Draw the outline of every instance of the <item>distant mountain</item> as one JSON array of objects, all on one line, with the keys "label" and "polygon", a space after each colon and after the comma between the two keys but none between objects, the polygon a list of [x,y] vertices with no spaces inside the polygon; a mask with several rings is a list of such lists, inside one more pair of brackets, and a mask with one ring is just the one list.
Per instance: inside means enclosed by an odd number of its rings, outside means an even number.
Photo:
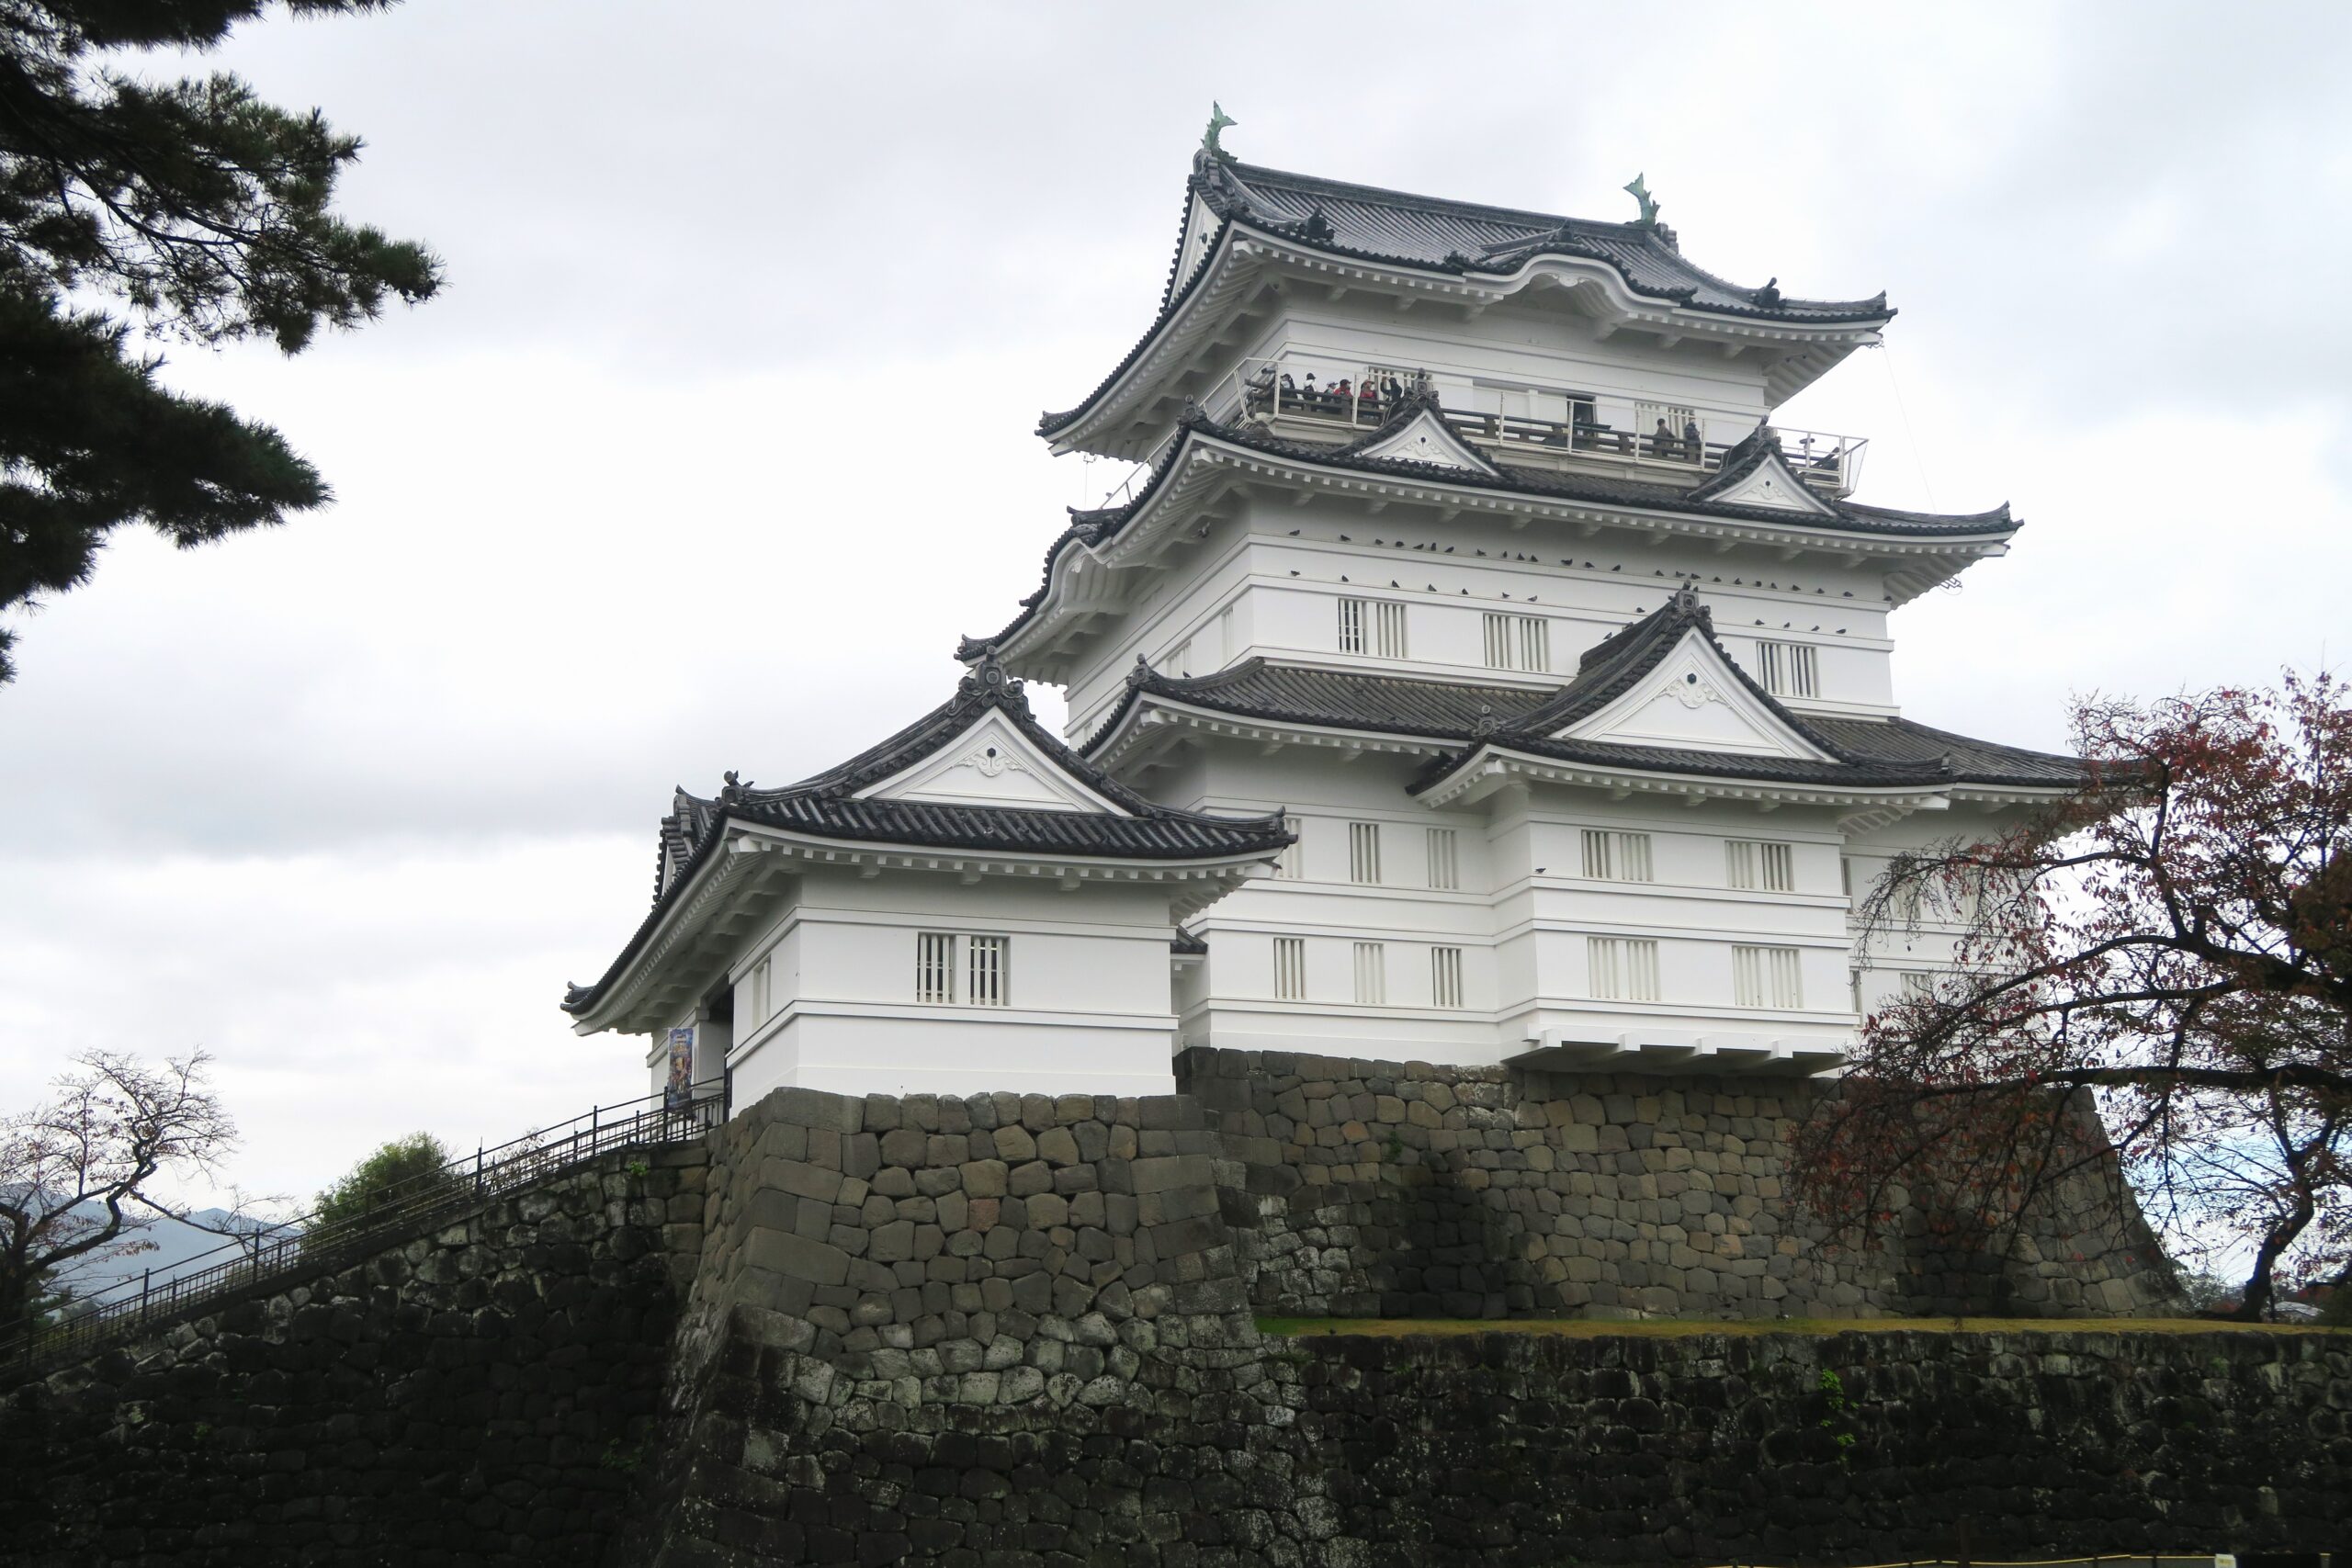
[{"label": "distant mountain", "polygon": [[[148,1249],[117,1256],[86,1257],[57,1271],[57,1281],[70,1286],[76,1297],[86,1298],[125,1280],[137,1280],[144,1274],[158,1283],[180,1272],[211,1267],[236,1256],[226,1249],[233,1245],[233,1236],[218,1234],[219,1229],[248,1234],[272,1228],[262,1221],[237,1217],[217,1207],[193,1212],[189,1222],[160,1217],[139,1233],[139,1240],[153,1245]],[[89,1202],[76,1207],[102,1218],[102,1206]]]}]

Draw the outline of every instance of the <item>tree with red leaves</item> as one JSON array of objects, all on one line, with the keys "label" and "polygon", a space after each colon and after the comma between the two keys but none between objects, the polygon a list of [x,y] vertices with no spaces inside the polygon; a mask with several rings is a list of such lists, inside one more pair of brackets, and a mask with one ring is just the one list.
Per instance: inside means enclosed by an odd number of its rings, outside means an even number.
[{"label": "tree with red leaves", "polygon": [[2152,1220],[2188,1252],[2251,1254],[2237,1316],[2262,1317],[2288,1282],[2343,1270],[2352,1245],[2352,713],[2341,681],[2290,674],[2276,692],[2221,690],[2148,704],[2095,699],[2077,704],[2073,725],[2086,779],[2073,797],[1994,842],[1945,842],[1897,856],[1860,911],[1865,953],[1939,922],[1960,926],[1954,969],[1868,1018],[1850,1075],[1799,1134],[1798,1190],[1810,1208],[1842,1232],[1877,1235],[1922,1193],[1940,1222],[1996,1248],[2023,1234],[2018,1221],[2066,1178],[2108,1167],[2111,1145]]}]

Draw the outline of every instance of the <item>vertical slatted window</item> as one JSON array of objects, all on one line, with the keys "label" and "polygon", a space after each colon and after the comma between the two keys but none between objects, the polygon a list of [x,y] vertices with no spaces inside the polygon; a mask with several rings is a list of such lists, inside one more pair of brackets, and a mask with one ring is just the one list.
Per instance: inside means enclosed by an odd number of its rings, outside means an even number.
[{"label": "vertical slatted window", "polygon": [[1934,995],[1936,977],[1933,972],[1914,970],[1898,971],[1898,986],[1901,996],[1907,1000]]},{"label": "vertical slatted window", "polygon": [[1437,946],[1430,949],[1431,971],[1431,1003],[1436,1008],[1457,1009],[1463,1006],[1463,949],[1452,946]]},{"label": "vertical slatted window", "polygon": [[1489,613],[1483,615],[1485,663],[1491,668],[1538,672],[1550,671],[1548,621],[1544,617]]},{"label": "vertical slatted window", "polygon": [[1760,683],[1774,695],[1811,698],[1819,696],[1817,651],[1812,645],[1764,640],[1758,642]]},{"label": "vertical slatted window", "polygon": [[1009,939],[1000,935],[977,935],[967,938],[966,1001],[974,1006],[1005,1006],[1007,999],[1007,965]]},{"label": "vertical slatted window", "polygon": [[1189,638],[1172,646],[1163,659],[1161,668],[1181,676],[1191,674],[1192,654],[1192,644]]},{"label": "vertical slatted window", "polygon": [[1349,825],[1350,878],[1351,882],[1365,885],[1378,885],[1382,879],[1380,824],[1351,821]]},{"label": "vertical slatted window", "polygon": [[751,975],[750,1021],[754,1025],[765,1021],[772,1014],[772,969],[774,961],[772,957],[763,957]]},{"label": "vertical slatted window", "polygon": [[1363,654],[1368,652],[1367,629],[1369,602],[1362,598],[1341,597],[1337,602],[1339,649],[1344,653]]},{"label": "vertical slatted window", "polygon": [[1344,596],[1337,601],[1339,648],[1342,652],[1400,660],[1408,657],[1407,621],[1408,607],[1405,604]]},{"label": "vertical slatted window", "polygon": [[1593,879],[1645,883],[1653,880],[1651,836],[1647,833],[1587,829],[1581,832],[1582,875]]},{"label": "vertical slatted window", "polygon": [[1656,1002],[1660,998],[1658,944],[1656,940],[1589,937],[1588,942],[1589,988],[1595,998]]},{"label": "vertical slatted window", "polygon": [[1358,942],[1353,944],[1354,976],[1354,1000],[1360,1005],[1384,1005],[1385,1001],[1385,944],[1378,942]]},{"label": "vertical slatted window", "polygon": [[1276,860],[1274,874],[1278,879],[1297,880],[1303,878],[1303,857],[1305,824],[1300,821],[1295,830],[1301,836],[1282,850]]},{"label": "vertical slatted window", "polygon": [[1782,842],[1738,840],[1726,840],[1726,886],[1736,889],[1789,892],[1794,890],[1792,845]]},{"label": "vertical slatted window", "polygon": [[1220,611],[1216,619],[1216,637],[1217,667],[1221,668],[1234,660],[1239,650],[1236,646],[1235,607],[1228,604]]},{"label": "vertical slatted window", "polygon": [[1306,996],[1305,939],[1295,937],[1276,937],[1272,942],[1274,996],[1277,999],[1302,1000]]},{"label": "vertical slatted window", "polygon": [[955,978],[955,957],[956,939],[952,934],[923,932],[918,934],[916,982],[916,1001],[930,1003],[951,1003],[956,999]]},{"label": "vertical slatted window", "polygon": [[1457,829],[1433,828],[1426,830],[1428,886],[1437,890],[1459,890],[1460,885]]},{"label": "vertical slatted window", "polygon": [[1795,948],[1737,945],[1733,948],[1736,1006],[1758,1009],[1797,1009],[1803,1006],[1799,952]]}]

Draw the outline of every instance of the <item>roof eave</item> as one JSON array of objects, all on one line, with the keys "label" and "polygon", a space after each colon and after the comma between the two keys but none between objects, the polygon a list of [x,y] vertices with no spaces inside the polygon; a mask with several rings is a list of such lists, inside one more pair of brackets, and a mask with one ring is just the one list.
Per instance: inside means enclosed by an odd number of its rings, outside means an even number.
[{"label": "roof eave", "polygon": [[[1446,300],[1478,311],[1522,292],[1539,279],[1594,285],[1616,329],[1651,330],[1668,336],[1732,344],[1749,342],[1797,346],[1768,376],[1773,407],[1809,385],[1856,348],[1871,344],[1897,312],[1890,306],[1847,319],[1794,320],[1705,307],[1641,292],[1610,262],[1569,252],[1539,252],[1503,270],[1451,269],[1324,245],[1274,231],[1243,218],[1227,218],[1201,262],[1120,368],[1074,408],[1041,418],[1038,431],[1057,456],[1080,450],[1132,459],[1152,445],[1162,420],[1138,426],[1131,400],[1157,380],[1150,369],[1164,360],[1204,301],[1228,299],[1234,290],[1209,280],[1239,256],[1257,267],[1272,265],[1306,274],[1339,274],[1351,286],[1383,288],[1418,298]],[[1125,421],[1125,438],[1113,443],[1112,433]],[[1848,302],[1815,302],[1826,308]]]},{"label": "roof eave", "polygon": [[983,849],[917,847],[831,839],[731,818],[714,829],[725,841],[679,886],[667,913],[634,937],[583,1005],[563,1004],[579,1035],[637,1026],[661,1027],[643,991],[647,979],[685,942],[698,938],[720,905],[760,893],[769,873],[790,871],[793,861],[806,863],[806,868],[838,867],[876,875],[891,872],[1057,880],[1072,890],[1090,883],[1159,883],[1182,886],[1171,904],[1185,919],[1271,863],[1281,844],[1211,856],[1151,860]]}]

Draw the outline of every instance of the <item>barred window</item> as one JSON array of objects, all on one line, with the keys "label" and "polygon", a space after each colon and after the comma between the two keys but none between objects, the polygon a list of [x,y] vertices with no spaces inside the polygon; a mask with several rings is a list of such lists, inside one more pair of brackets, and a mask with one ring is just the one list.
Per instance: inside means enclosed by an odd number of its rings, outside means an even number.
[{"label": "barred window", "polygon": [[916,1001],[929,1003],[952,1003],[956,998],[955,976],[955,955],[956,939],[952,934],[925,932],[918,934],[916,984]]},{"label": "barred window", "polygon": [[1588,937],[1589,987],[1593,998],[1606,999],[1654,1001],[1660,999],[1658,943],[1656,940]]},{"label": "barred window", "polygon": [[1463,949],[1453,946],[1437,946],[1430,949],[1431,971],[1431,1004],[1438,1008],[1455,1009],[1463,1006]]},{"label": "barred window", "polygon": [[1275,862],[1274,874],[1277,879],[1296,880],[1303,878],[1303,841],[1306,825],[1301,821],[1295,829],[1300,836],[1282,850]]},{"label": "barred window", "polygon": [[1358,942],[1353,944],[1354,974],[1354,1000],[1360,1005],[1382,1005],[1385,1003],[1385,943],[1377,942]]},{"label": "barred window", "polygon": [[1382,879],[1380,824],[1375,823],[1351,822],[1349,826],[1350,855],[1350,880],[1357,884],[1378,885]]},{"label": "barred window", "polygon": [[1544,672],[1549,671],[1548,621],[1543,617],[1490,613],[1483,615],[1486,666],[1504,670]]},{"label": "barred window", "polygon": [[1431,828],[1426,830],[1428,886],[1437,890],[1459,890],[1460,885],[1457,829]]},{"label": "barred window", "polygon": [[1761,639],[1758,644],[1761,685],[1774,695],[1811,698],[1819,696],[1817,651],[1812,645]]},{"label": "barred window", "polygon": [[917,940],[915,998],[918,1002],[996,1007],[1008,1005],[1009,938],[1001,935],[959,935],[956,933],[920,932]]},{"label": "barred window", "polygon": [[1008,938],[999,935],[977,935],[967,938],[966,998],[967,1004],[977,1006],[1002,1006],[1006,1004]]},{"label": "barred window", "polygon": [[1306,998],[1305,939],[1295,937],[1276,937],[1272,942],[1274,995],[1277,999],[1300,1000]]},{"label": "barred window", "polygon": [[1758,1009],[1797,1009],[1803,1007],[1800,954],[1795,948],[1736,945],[1733,949],[1736,1006]]},{"label": "barred window", "polygon": [[1407,629],[1407,607],[1404,604],[1344,596],[1337,601],[1340,651],[1392,659],[1408,658]]},{"label": "barred window", "polygon": [[1726,840],[1726,884],[1731,888],[1783,892],[1794,891],[1792,846],[1784,842],[1737,840]]},{"label": "barred window", "polygon": [[1647,883],[1653,880],[1650,834],[1643,832],[1625,832],[1588,829],[1581,831],[1582,875],[1593,879]]}]

